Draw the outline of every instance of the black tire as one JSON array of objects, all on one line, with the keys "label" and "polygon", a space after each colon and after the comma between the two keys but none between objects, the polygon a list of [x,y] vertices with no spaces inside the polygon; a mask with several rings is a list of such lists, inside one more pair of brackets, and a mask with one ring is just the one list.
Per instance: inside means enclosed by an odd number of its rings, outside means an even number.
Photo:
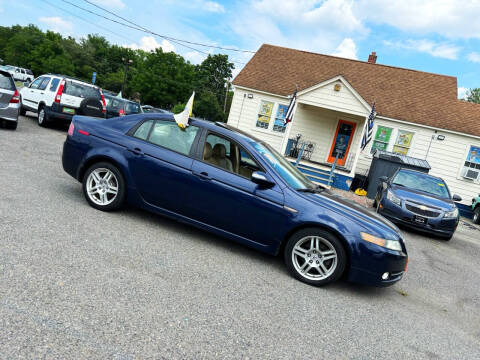
[{"label": "black tire", "polygon": [[[125,194],[126,188],[125,181],[122,174],[116,166],[110,163],[106,162],[100,162],[92,165],[85,173],[83,178],[83,182],[82,186],[84,195],[88,203],[93,207],[99,210],[104,211],[114,211],[119,209],[123,206],[125,198]],[[89,195],[87,190],[90,179],[89,178],[92,173],[96,170],[102,171],[100,169],[107,169],[111,171],[115,177],[115,181],[117,185],[118,190],[116,195],[111,202],[105,205],[100,204],[92,199],[97,199],[97,194],[93,195]]]},{"label": "black tire", "polygon": [[473,222],[476,224],[480,224],[480,206],[477,206],[474,210],[473,218]]},{"label": "black tire", "polygon": [[8,121],[7,120],[6,125],[7,128],[12,130],[16,130],[17,128],[18,121]]},{"label": "black tire", "polygon": [[46,111],[45,110],[45,106],[41,106],[38,110],[37,118],[37,122],[39,126],[44,127],[48,127],[50,120],[48,115]]},{"label": "black tire", "polygon": [[19,114],[22,116],[25,116],[26,114],[26,109],[22,106],[21,105],[20,110]]},{"label": "black tire", "polygon": [[450,241],[452,239],[453,235],[452,233],[451,235],[441,238],[445,241]]},{"label": "black tire", "polygon": [[[294,233],[289,239],[285,247],[284,254],[284,259],[287,267],[291,274],[297,279],[305,283],[316,286],[322,286],[336,281],[341,277],[345,270],[347,262],[347,255],[342,243],[337,237],[330,232],[319,228],[305,228]],[[306,259],[301,265],[297,260],[294,261],[294,248],[299,244],[302,248],[302,243],[307,242],[309,237],[316,237],[320,238],[320,245],[322,251],[330,251],[334,248],[336,255],[336,260],[331,259],[322,261],[318,252],[313,251],[303,248],[305,257],[300,256],[300,260]],[[311,262],[313,276],[319,276],[319,279],[314,279],[308,274],[303,274],[298,268],[305,265],[308,267]],[[321,265],[315,266],[315,262],[319,264],[319,260],[328,271],[326,273],[322,271],[324,275],[323,279],[319,270]],[[320,275],[314,275],[316,271]]]}]

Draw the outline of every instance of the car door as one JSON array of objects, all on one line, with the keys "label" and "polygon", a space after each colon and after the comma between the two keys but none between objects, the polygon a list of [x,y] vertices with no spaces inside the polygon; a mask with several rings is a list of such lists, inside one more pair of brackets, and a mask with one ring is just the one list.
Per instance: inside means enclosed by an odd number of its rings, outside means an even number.
[{"label": "car door", "polygon": [[192,179],[191,168],[193,160],[191,155],[198,137],[200,128],[191,125],[183,131],[173,120],[149,119],[143,122],[131,135],[127,141],[127,157],[131,173],[137,190],[141,197],[148,203],[173,212],[182,214],[185,202],[192,190]]},{"label": "car door", "polygon": [[[193,162],[192,173],[195,177],[193,185],[194,190],[188,200],[188,216],[200,221],[259,243],[268,245],[275,241],[280,241],[281,224],[285,224],[288,216],[287,211],[283,208],[284,198],[283,192],[277,184],[270,188],[263,188],[251,181],[251,173],[256,170],[263,171],[250,153],[233,140],[212,132],[208,132],[199,147],[203,149],[203,156]],[[222,148],[225,147],[225,157],[228,161],[219,160],[214,158],[216,147]],[[211,147],[212,156],[208,155]]]},{"label": "car door", "polygon": [[36,79],[35,79],[29,87],[24,87],[21,92],[22,98],[22,104],[25,106],[30,108],[34,110],[37,110],[38,106],[38,101],[37,97],[38,93],[38,88],[39,86],[42,82],[44,77],[40,77]]}]

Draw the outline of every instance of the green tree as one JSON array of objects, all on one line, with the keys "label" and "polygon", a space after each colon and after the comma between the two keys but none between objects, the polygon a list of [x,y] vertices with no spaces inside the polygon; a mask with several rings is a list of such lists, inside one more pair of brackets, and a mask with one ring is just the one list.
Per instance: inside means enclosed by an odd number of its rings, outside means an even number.
[{"label": "green tree", "polygon": [[223,104],[225,99],[226,91],[226,83],[232,76],[232,71],[234,67],[233,63],[228,61],[228,55],[215,54],[217,55],[210,55],[196,68],[197,88],[211,91],[217,98],[218,104]]},{"label": "green tree", "polygon": [[467,101],[476,103],[480,104],[480,88],[475,88],[468,90],[466,100],[467,98]]}]

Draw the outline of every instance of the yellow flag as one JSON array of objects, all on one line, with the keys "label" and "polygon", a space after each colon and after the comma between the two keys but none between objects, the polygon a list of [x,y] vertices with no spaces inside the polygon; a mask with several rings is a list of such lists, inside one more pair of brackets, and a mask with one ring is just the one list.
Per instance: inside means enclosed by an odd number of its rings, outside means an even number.
[{"label": "yellow flag", "polygon": [[185,128],[190,125],[188,124],[189,118],[192,114],[193,108],[193,104],[195,93],[196,92],[193,92],[184,109],[181,113],[177,114],[174,114],[174,117],[177,124],[180,128],[185,129]]}]

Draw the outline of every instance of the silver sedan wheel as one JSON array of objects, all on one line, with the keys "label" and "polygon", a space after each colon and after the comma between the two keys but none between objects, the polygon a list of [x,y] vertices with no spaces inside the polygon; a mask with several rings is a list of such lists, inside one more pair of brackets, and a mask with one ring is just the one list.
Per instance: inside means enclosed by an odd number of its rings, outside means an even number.
[{"label": "silver sedan wheel", "polygon": [[89,175],[87,179],[86,187],[88,196],[91,201],[98,205],[105,206],[110,204],[116,199],[118,192],[118,182],[117,178],[113,172],[109,169],[105,168],[99,168],[92,171]]},{"label": "silver sedan wheel", "polygon": [[295,270],[304,277],[311,280],[322,280],[327,278],[332,275],[336,268],[338,262],[336,250],[328,240],[319,236],[308,236],[299,240],[295,245],[292,252],[292,260]]}]

